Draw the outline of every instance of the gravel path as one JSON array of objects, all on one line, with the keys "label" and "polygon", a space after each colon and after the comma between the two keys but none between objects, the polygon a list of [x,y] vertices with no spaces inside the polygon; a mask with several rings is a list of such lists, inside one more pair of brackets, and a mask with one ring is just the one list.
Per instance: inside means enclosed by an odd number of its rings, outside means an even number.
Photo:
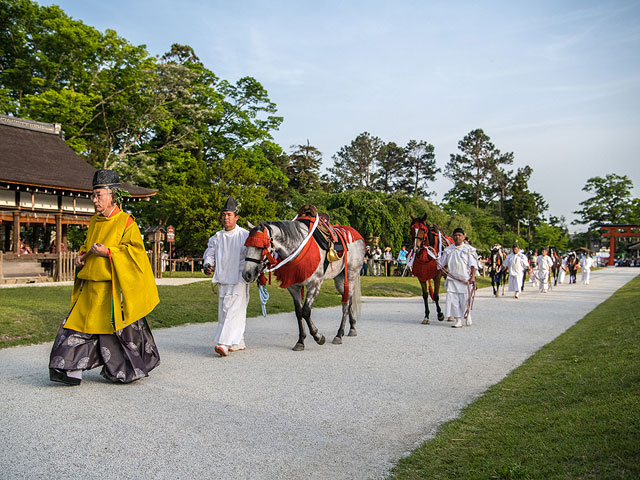
[{"label": "gravel path", "polygon": [[46,372],[50,344],[0,349],[0,478],[79,478],[120,479],[146,477],[156,479],[226,478],[243,479],[359,479],[384,478],[392,464],[435,432],[438,425],[457,416],[462,408],[595,307],[640,272],[630,268],[611,268],[592,272],[591,286],[563,285],[544,295],[528,287],[519,301],[507,296],[493,299],[490,288],[477,292],[473,327],[453,330],[448,322],[421,325],[422,299],[365,298],[357,338],[346,337],[341,347],[329,343],[338,326],[338,307],[316,310],[313,317],[329,342],[319,347],[308,336],[306,352],[291,352],[298,334],[292,313],[248,320],[246,338],[249,349],[218,358],[210,346],[217,324],[191,325],[154,331],[163,362],[147,379],[128,385],[113,385],[101,379],[97,370],[86,373],[82,386],[71,387],[50,383]]}]

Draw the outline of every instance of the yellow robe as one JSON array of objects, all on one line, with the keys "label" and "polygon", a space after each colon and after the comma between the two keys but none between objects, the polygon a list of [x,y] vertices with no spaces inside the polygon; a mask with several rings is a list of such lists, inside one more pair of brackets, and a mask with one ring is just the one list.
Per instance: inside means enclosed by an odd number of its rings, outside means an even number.
[{"label": "yellow robe", "polygon": [[109,257],[101,257],[92,253],[86,257],[85,264],[78,273],[71,298],[71,311],[64,325],[65,328],[89,334],[112,334],[149,314],[159,302],[156,284],[138,227],[129,214],[121,211],[108,218],[100,215],[92,216],[85,243],[80,249],[80,253],[89,251],[93,242],[105,245],[109,251]]}]

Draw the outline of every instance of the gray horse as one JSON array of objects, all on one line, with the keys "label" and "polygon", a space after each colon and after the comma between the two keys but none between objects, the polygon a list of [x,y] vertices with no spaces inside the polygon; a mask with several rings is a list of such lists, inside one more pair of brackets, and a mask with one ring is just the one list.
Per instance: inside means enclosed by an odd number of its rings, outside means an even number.
[{"label": "gray horse", "polygon": [[[365,250],[365,243],[359,233],[351,227],[335,225],[333,231],[344,239],[344,254],[337,260],[331,255],[327,258],[329,247],[316,236],[311,237],[303,250],[285,266],[274,271],[276,278],[281,281],[281,288],[287,288],[293,299],[299,330],[299,338],[292,350],[303,351],[306,333],[303,321],[305,319],[310,333],[318,345],[325,344],[325,337],[319,333],[311,318],[311,309],[324,280],[333,279],[338,292],[343,295],[341,324],[332,343],[341,345],[347,318],[350,323],[349,336],[356,336],[356,319],[360,313],[360,272],[363,262]],[[255,281],[264,270],[285,262],[300,247],[310,231],[311,221],[284,221],[262,222],[257,226],[249,225],[251,229],[247,243],[246,263],[242,274],[244,280],[249,283]],[[345,256],[347,264],[347,272],[348,288],[345,281]],[[306,287],[306,298],[303,292]]]}]

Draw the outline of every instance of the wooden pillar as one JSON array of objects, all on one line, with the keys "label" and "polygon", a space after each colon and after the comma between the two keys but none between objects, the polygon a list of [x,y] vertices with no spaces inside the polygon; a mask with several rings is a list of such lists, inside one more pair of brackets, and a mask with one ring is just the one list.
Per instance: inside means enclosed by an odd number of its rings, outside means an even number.
[{"label": "wooden pillar", "polygon": [[608,266],[613,266],[614,264],[614,260],[615,240],[615,236],[613,236],[613,232],[611,230],[610,243],[610,252],[609,257]]},{"label": "wooden pillar", "polygon": [[13,214],[13,253],[19,253],[20,230],[20,215],[18,211],[14,211]]}]

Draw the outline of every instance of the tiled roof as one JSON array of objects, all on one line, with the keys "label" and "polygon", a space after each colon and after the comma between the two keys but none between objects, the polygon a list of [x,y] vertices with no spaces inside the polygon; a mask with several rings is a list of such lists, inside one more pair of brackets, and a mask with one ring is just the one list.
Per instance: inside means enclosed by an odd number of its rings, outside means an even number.
[{"label": "tiled roof", "polygon": [[[22,185],[57,188],[80,192],[90,192],[92,188],[92,179],[96,169],[66,145],[61,136],[60,125],[37,122],[4,115],[0,115],[0,182]],[[146,197],[156,194],[154,190],[123,183],[122,188],[128,191],[134,197]]]}]

